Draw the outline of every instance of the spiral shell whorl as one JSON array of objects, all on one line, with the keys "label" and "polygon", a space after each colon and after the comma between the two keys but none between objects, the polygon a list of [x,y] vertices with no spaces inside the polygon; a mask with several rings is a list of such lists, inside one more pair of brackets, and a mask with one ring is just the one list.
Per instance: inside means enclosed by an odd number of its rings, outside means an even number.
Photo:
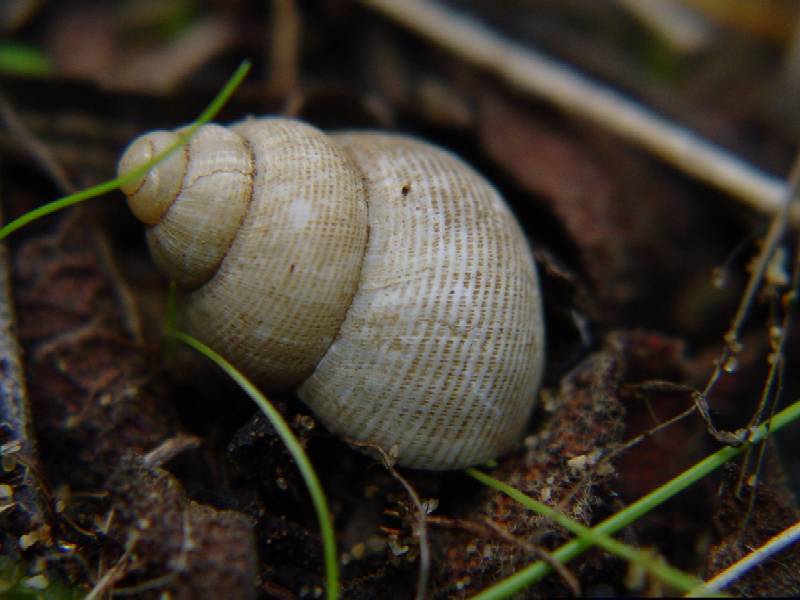
[{"label": "spiral shell whorl", "polygon": [[[185,148],[179,148],[140,178],[123,184],[120,188],[127,197],[130,210],[140,220],[148,226],[159,222],[177,196],[182,184],[188,161],[188,156]],[[167,131],[154,131],[138,137],[128,146],[119,163],[118,171],[121,176],[148,162],[177,142],[178,137],[175,133]]]},{"label": "spiral shell whorl", "polygon": [[[142,186],[128,200],[137,207],[137,212],[159,217],[145,220],[149,225],[147,236],[153,260],[164,273],[184,288],[197,288],[213,276],[229,248],[248,209],[252,193],[254,160],[247,142],[226,127],[210,124],[199,127],[183,151],[175,153],[185,156],[185,168],[179,170],[169,158],[153,168]],[[148,154],[146,149],[158,147],[157,143],[168,144],[177,139],[177,133],[157,132],[143,136],[132,144],[120,163],[119,171],[138,165],[135,161]],[[166,190],[175,190],[168,199]]]},{"label": "spiral shell whorl", "polygon": [[[532,409],[544,362],[544,326],[535,264],[523,232],[497,191],[471,168],[449,152],[403,136],[363,133],[329,135],[297,121],[275,118],[246,119],[229,128],[212,125],[200,127],[183,153],[176,153],[146,177],[125,189],[134,212],[148,225],[147,237],[155,263],[187,290],[183,298],[182,325],[269,390],[293,388],[331,431],[396,452],[397,464],[426,469],[454,469],[498,457],[519,440]],[[120,163],[120,173],[136,167],[171,142],[175,134],[156,132],[134,142]]]},{"label": "spiral shell whorl", "polygon": [[213,278],[186,296],[184,314],[188,328],[211,346],[224,352],[235,364],[271,390],[296,386],[309,375],[337,334],[357,288],[367,237],[367,211],[361,175],[346,154],[319,130],[296,121],[284,119],[252,119],[237,124],[229,130],[248,144],[258,167],[253,174],[251,206],[237,230],[237,234]]},{"label": "spiral shell whorl", "polygon": [[333,135],[333,139],[351,155],[365,177],[368,197],[370,234],[359,287],[337,338],[298,393],[331,430],[396,451],[398,464],[426,469],[451,469],[475,464],[497,457],[518,441],[531,412],[543,369],[544,333],[538,284],[533,258],[522,230],[498,193],[470,167],[446,151],[403,136],[364,133]]}]

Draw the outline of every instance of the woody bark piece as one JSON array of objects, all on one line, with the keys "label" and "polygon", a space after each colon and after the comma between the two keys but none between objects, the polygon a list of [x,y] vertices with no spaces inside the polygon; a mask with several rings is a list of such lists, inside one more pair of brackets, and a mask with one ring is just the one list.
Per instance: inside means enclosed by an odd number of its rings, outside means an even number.
[{"label": "woody bark piece", "polygon": [[0,454],[5,464],[13,465],[12,469],[0,470],[0,480],[10,485],[13,491],[14,512],[9,515],[10,523],[3,521],[8,530],[20,534],[41,526],[44,522],[41,499],[32,477],[26,477],[26,468],[22,461],[29,463],[35,460],[35,443],[33,438],[27,392],[20,357],[20,351],[16,334],[16,321],[10,291],[10,282],[6,246],[0,244]]}]

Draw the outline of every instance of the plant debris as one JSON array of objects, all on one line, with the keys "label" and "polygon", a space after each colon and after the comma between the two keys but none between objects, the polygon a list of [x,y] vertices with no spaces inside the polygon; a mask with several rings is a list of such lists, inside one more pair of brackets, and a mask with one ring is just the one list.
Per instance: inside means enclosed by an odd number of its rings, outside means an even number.
[{"label": "plant debris", "polygon": [[[131,2],[20,2],[19,9],[0,8],[0,27],[8,37],[0,51],[0,183],[5,213],[16,218],[73,181],[85,186],[110,177],[123,146],[141,130],[180,126],[196,115],[244,55],[256,66],[220,119],[281,112],[329,129],[377,127],[411,133],[455,151],[493,181],[520,219],[540,265],[548,333],[546,383],[523,445],[491,467],[492,475],[583,524],[594,526],[720,448],[696,409],[702,399],[719,429],[745,432],[764,392],[782,316],[797,309],[790,289],[798,243],[794,230],[780,238],[767,283],[744,319],[733,360],[717,364],[768,220],[786,191],[783,178],[797,148],[800,68],[796,23],[800,2],[771,0],[755,14],[747,1],[663,0],[656,2],[568,2],[506,3],[430,0],[440,27],[402,16],[414,3],[379,0],[251,3]],[[0,593],[36,590],[57,597],[156,597],[317,598],[325,594],[324,561],[315,513],[302,478],[277,433],[237,389],[198,357],[160,347],[165,284],[148,261],[142,233],[117,195],[19,230],[8,244],[12,305],[0,294],[0,439]],[[291,392],[271,397],[309,455],[326,493],[334,520],[343,598],[410,598],[423,586],[432,598],[466,598],[542,559],[552,571],[520,597],[675,594],[668,584],[614,554],[595,548],[562,566],[550,554],[575,535],[460,473],[391,472],[324,429]],[[618,533],[618,539],[699,578],[710,579],[800,519],[800,436],[780,434],[688,489]],[[753,568],[722,591],[745,596],[800,595],[800,552],[795,544]],[[531,57],[569,64],[557,82],[576,76],[593,91],[611,90],[623,100],[598,119],[599,95],[574,98],[560,87],[525,84]],[[776,384],[777,410],[800,394],[797,321],[788,325]],[[634,115],[667,125],[653,141],[619,125]],[[686,153],[666,151],[664,140],[694,130]],[[692,165],[700,141],[702,164],[737,166],[722,173]],[[706,397],[699,394],[714,371],[720,376]],[[785,223],[800,223],[793,208]]]}]

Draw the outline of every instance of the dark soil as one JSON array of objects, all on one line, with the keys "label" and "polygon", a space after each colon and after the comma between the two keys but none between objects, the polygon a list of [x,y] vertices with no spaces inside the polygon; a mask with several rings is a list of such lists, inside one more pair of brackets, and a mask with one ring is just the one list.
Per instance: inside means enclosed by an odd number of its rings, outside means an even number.
[{"label": "dark soil", "polygon": [[[406,131],[455,150],[492,180],[516,211],[535,249],[546,303],[548,363],[545,385],[524,441],[488,473],[586,525],[595,525],[721,447],[696,411],[650,435],[653,428],[690,409],[724,350],[723,337],[741,296],[769,218],[669,167],[605,130],[511,89],[498,79],[353,2],[339,1],[252,3],[185,3],[185,14],[168,2],[163,16],[146,15],[144,0],[127,3],[67,2],[44,5],[7,30],[12,39],[45,49],[53,70],[39,78],[0,72],[4,127],[0,132],[0,194],[8,220],[61,193],[113,177],[115,161],[129,138],[145,130],[190,122],[245,56],[255,59],[253,72],[220,116],[222,122],[250,114],[287,113],[324,128],[370,127]],[[1,269],[9,272],[11,298],[0,298],[9,319],[0,367],[0,596],[64,598],[117,592],[138,598],[318,598],[325,592],[323,556],[316,517],[302,478],[279,436],[242,392],[204,359],[161,338],[167,284],[149,260],[143,234],[118,193],[32,224],[12,237]],[[491,2],[454,2],[502,33],[565,60],[775,174],[789,171],[800,127],[787,59],[798,4],[777,1],[756,21],[734,3],[702,17],[714,25],[707,46],[687,54],[677,51],[614,2],[511,3],[505,12]],[[800,519],[800,446],[796,424],[771,442],[697,483],[616,536],[699,578],[709,578]],[[399,480],[382,465],[327,432],[291,393],[271,397],[307,450],[331,505],[342,571],[342,598],[413,598],[420,564],[417,509]],[[398,469],[430,509],[427,526],[432,561],[426,598],[468,598],[574,538],[567,531],[460,472],[434,473]],[[795,305],[787,300],[789,287],[773,281],[764,287],[746,323],[736,367],[726,371],[708,396],[712,419],[722,431],[744,427],[759,408],[775,337],[769,331]],[[671,594],[676,591],[607,552],[592,549],[525,591],[524,597]],[[800,595],[800,550],[786,549],[727,589],[738,596]],[[798,397],[797,327],[789,329],[776,407],[780,409]],[[190,50],[177,43],[202,23],[205,42]],[[171,60],[193,51],[198,65],[173,70]],[[787,271],[798,243],[792,234],[783,243]]]}]

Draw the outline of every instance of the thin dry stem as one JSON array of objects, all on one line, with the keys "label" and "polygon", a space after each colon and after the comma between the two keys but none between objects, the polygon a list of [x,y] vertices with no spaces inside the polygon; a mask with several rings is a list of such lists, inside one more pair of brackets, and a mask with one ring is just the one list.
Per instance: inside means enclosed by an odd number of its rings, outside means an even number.
[{"label": "thin dry stem", "polygon": [[113,588],[115,584],[126,576],[133,545],[130,545],[120,559],[110,568],[105,572],[85,598],[85,600],[95,600]]},{"label": "thin dry stem", "polygon": [[167,439],[158,446],[144,455],[143,460],[144,465],[148,468],[158,468],[184,452],[198,447],[202,444],[202,440],[198,437],[190,434],[179,433]]},{"label": "thin dry stem", "polygon": [[68,331],[40,344],[32,354],[35,361],[42,362],[51,355],[60,351],[77,347],[83,342],[97,337],[102,334],[105,318],[101,315],[96,315],[89,321],[83,324],[79,325]]},{"label": "thin dry stem", "polygon": [[[750,420],[750,427],[753,427],[763,419],[767,412],[770,418],[775,412],[783,391],[783,383],[785,364],[784,355],[787,332],[792,329],[795,313],[793,305],[800,287],[800,240],[797,239],[791,284],[781,303],[776,301],[776,304],[783,304],[783,318],[778,326],[770,327],[770,341],[772,348],[770,367],[757,411]],[[747,513],[740,526],[739,537],[743,537],[754,510],[759,480],[767,450],[767,439],[761,441],[758,447],[753,474],[752,488],[749,496]],[[747,468],[750,463],[749,456],[752,449],[749,449],[742,463],[742,469],[735,494],[739,497],[747,477]]]},{"label": "thin dry stem", "polygon": [[389,472],[404,488],[411,499],[417,512],[417,520],[415,531],[419,541],[420,563],[415,599],[425,600],[431,565],[430,548],[427,533],[427,522],[428,514],[413,486],[397,472],[393,465],[393,459],[383,448],[378,445],[367,442],[363,442],[351,439],[345,439],[349,443],[355,446],[374,450],[381,456],[384,466]]},{"label": "thin dry stem", "polygon": [[72,193],[76,190],[63,167],[55,158],[51,150],[34,135],[21,119],[12,105],[4,96],[0,95],[0,118],[18,141],[23,150],[36,162],[55,184],[62,193]]},{"label": "thin dry stem", "polygon": [[733,346],[738,342],[742,326],[748,314],[768,267],[778,245],[786,232],[791,206],[798,204],[798,195],[800,191],[800,155],[798,155],[790,173],[786,191],[782,199],[778,210],[772,220],[743,297],[742,301],[726,336],[726,341]]},{"label": "thin dry stem", "polygon": [[[0,95],[0,118],[19,142],[23,149],[41,168],[55,184],[62,194],[74,193],[77,189],[70,180],[66,171],[48,147],[35,136],[20,118],[10,102]],[[137,307],[130,290],[118,267],[106,235],[95,230],[94,236],[101,259],[124,312],[127,326],[134,340],[141,344],[143,340],[141,321]]]},{"label": "thin dry stem", "polygon": [[[763,172],[727,151],[609,88],[589,79],[573,69],[499,35],[476,21],[434,2],[419,0],[359,0],[365,4],[467,61],[493,73],[518,89],[552,103],[565,111],[591,121],[640,146],[693,177],[725,192],[760,211],[771,214],[778,213],[782,208],[786,187],[782,180]],[[800,210],[793,210],[792,223],[800,223]]]},{"label": "thin dry stem", "polygon": [[427,512],[415,490],[406,479],[401,476],[388,461],[388,457],[381,451],[384,456],[384,462],[385,466],[389,471],[403,486],[414,504],[418,514],[416,529],[416,533],[419,540],[420,556],[420,565],[418,576],[416,595],[416,600],[424,600],[428,584],[430,569],[430,548],[427,533]]},{"label": "thin dry stem", "polygon": [[604,457],[605,460],[609,460],[615,457],[619,454],[628,450],[670,426],[682,420],[692,414],[697,410],[694,404],[687,409],[665,421],[640,434],[629,440],[613,450],[608,456]]},{"label": "thin dry stem", "polygon": [[[791,206],[800,206],[800,154],[798,154],[790,174],[787,187],[781,203],[780,210],[774,215],[760,252],[756,259],[749,279],[736,313],[729,328],[724,337],[725,345],[712,373],[703,391],[696,395],[695,400],[700,412],[707,424],[709,432],[720,442],[731,445],[740,445],[746,441],[747,431],[743,430],[734,433],[717,430],[711,418],[707,400],[711,391],[722,376],[729,361],[734,359],[740,348],[741,331],[763,281],[769,265],[787,230]],[[772,367],[764,389],[770,388],[775,372]],[[786,317],[790,319],[791,311],[787,311]],[[780,345],[780,353],[783,347],[782,341]]]},{"label": "thin dry stem", "polygon": [[437,516],[428,516],[428,524],[467,531],[479,535],[496,538],[508,544],[516,546],[526,552],[546,562],[564,581],[575,597],[581,597],[581,590],[580,583],[575,575],[563,564],[554,559],[552,555],[543,548],[514,536],[509,531],[490,519],[480,522]]},{"label": "thin dry stem", "polygon": [[[579,490],[587,488],[591,479],[603,465],[607,465],[616,457],[656,434],[691,415],[698,409],[694,403],[689,408],[644,432],[613,448],[604,451],[603,455],[599,457],[594,465],[582,475],[581,479],[574,485],[555,507],[560,512],[565,513],[567,505],[571,499],[575,497]],[[685,392],[692,391],[690,387],[663,381],[652,381],[641,384],[631,385],[627,387],[637,387],[643,389],[654,389]]]},{"label": "thin dry stem", "polygon": [[288,98],[297,87],[301,49],[301,31],[302,21],[295,0],[273,0],[272,7],[269,47],[269,77],[266,94]]}]

